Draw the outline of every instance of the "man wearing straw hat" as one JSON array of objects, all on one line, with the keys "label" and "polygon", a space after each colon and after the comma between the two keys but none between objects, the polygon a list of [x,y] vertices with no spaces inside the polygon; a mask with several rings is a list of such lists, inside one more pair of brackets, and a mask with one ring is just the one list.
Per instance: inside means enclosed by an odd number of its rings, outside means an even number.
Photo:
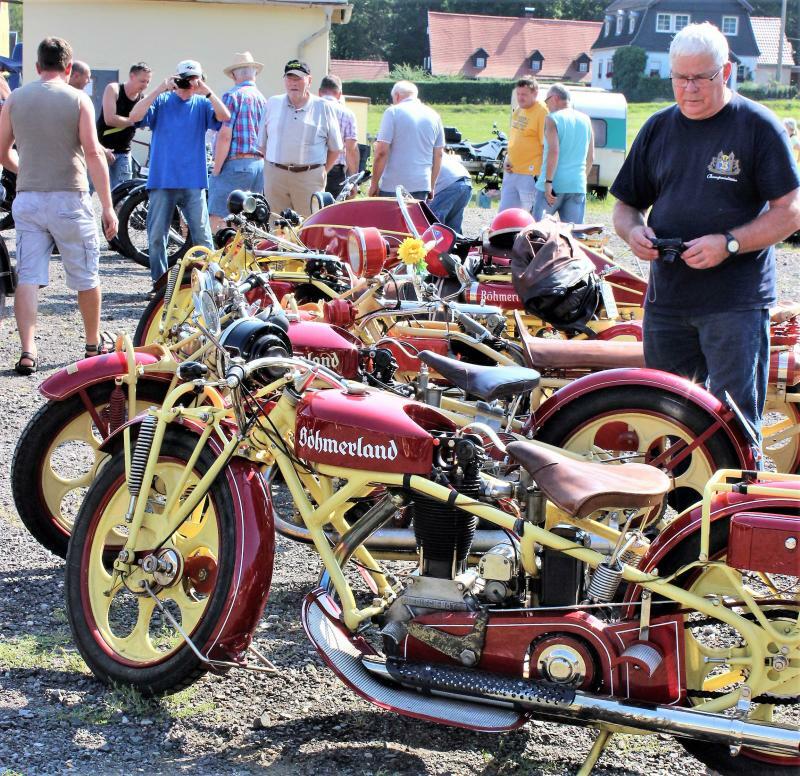
[{"label": "man wearing straw hat", "polygon": [[217,135],[214,152],[214,165],[209,184],[209,209],[211,230],[215,232],[224,227],[224,219],[227,214],[227,196],[235,189],[262,192],[264,187],[264,162],[259,143],[259,129],[266,105],[266,99],[256,86],[254,78],[262,71],[263,64],[254,60],[250,51],[234,54],[232,65],[224,68],[224,73],[233,79],[235,85],[222,95],[222,101],[231,113],[231,119],[223,124]]}]

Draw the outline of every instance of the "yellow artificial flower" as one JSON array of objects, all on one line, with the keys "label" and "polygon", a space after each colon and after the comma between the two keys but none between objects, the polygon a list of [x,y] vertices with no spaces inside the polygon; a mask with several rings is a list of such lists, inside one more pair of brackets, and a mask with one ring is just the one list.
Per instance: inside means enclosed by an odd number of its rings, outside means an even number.
[{"label": "yellow artificial flower", "polygon": [[407,237],[400,245],[398,249],[398,256],[402,262],[408,265],[413,266],[417,265],[424,261],[427,252],[424,243],[419,238]]}]

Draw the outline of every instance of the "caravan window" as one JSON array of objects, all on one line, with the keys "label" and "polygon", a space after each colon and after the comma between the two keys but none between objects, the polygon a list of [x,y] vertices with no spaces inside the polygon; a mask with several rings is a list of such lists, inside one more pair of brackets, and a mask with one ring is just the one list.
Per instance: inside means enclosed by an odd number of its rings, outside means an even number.
[{"label": "caravan window", "polygon": [[607,140],[607,122],[603,119],[591,118],[591,124],[594,136],[594,142],[595,148],[601,148],[606,146]]}]

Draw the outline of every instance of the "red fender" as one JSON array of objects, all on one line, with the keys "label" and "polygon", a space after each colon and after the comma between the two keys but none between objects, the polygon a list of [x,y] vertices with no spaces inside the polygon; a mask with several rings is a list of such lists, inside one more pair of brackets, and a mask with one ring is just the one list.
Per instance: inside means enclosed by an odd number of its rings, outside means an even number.
[{"label": "red fender", "polygon": [[597,340],[608,341],[623,337],[632,339],[641,342],[643,338],[643,330],[640,320],[616,324],[597,333]]},{"label": "red fender", "polygon": [[[753,495],[744,493],[722,493],[714,496],[711,503],[710,518],[712,523],[742,511],[750,512],[790,507],[800,512],[800,480],[781,482],[769,482],[769,487],[786,488],[786,497],[776,496]],[[699,504],[682,513],[654,538],[639,566],[639,570],[647,573],[655,570],[665,557],[682,543],[701,530],[702,508]],[[625,601],[637,601],[641,591],[639,586],[631,585],[626,592]],[[634,616],[632,609],[626,616]]]},{"label": "red fender", "polygon": [[754,469],[755,463],[751,447],[732,410],[702,387],[682,377],[658,370],[645,368],[622,368],[601,371],[578,378],[556,392],[533,412],[525,428],[524,433],[540,428],[558,411],[572,402],[589,393],[626,386],[646,386],[684,398],[711,416],[725,432],[732,444],[740,460],[740,466],[744,469]]},{"label": "red fender", "polygon": [[[275,540],[273,508],[270,492],[257,465],[243,458],[232,457],[224,471],[233,497],[236,531],[235,564],[231,587],[217,626],[206,643],[196,645],[208,658],[242,663],[266,604],[273,571]],[[122,444],[122,429],[139,425],[146,415],[142,414],[131,420],[106,439],[100,449],[107,452]],[[187,419],[179,418],[173,422],[200,436],[202,429],[201,425]],[[208,442],[215,454],[220,456],[222,449],[218,439],[212,436]]]},{"label": "red fender", "polygon": [[[116,351],[110,353],[81,360],[62,369],[47,378],[39,387],[40,393],[50,400],[62,400],[78,391],[107,380],[127,374],[128,370],[127,356],[124,352]],[[162,349],[146,346],[135,349],[134,357],[137,365],[149,365],[159,361],[163,353]],[[169,382],[173,376],[173,371],[147,373],[150,379]]]}]

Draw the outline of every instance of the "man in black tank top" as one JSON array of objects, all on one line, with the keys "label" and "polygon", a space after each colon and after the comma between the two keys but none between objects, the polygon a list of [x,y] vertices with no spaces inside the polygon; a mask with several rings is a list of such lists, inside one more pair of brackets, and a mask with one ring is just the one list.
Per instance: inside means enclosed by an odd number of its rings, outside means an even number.
[{"label": "man in black tank top", "polygon": [[141,61],[130,68],[128,80],[124,83],[112,83],[107,86],[103,95],[103,109],[97,121],[97,131],[98,137],[105,150],[109,169],[111,189],[132,177],[131,154],[131,142],[136,130],[135,124],[128,118],[133,107],[142,97],[150,82],[151,76],[151,68]]}]

